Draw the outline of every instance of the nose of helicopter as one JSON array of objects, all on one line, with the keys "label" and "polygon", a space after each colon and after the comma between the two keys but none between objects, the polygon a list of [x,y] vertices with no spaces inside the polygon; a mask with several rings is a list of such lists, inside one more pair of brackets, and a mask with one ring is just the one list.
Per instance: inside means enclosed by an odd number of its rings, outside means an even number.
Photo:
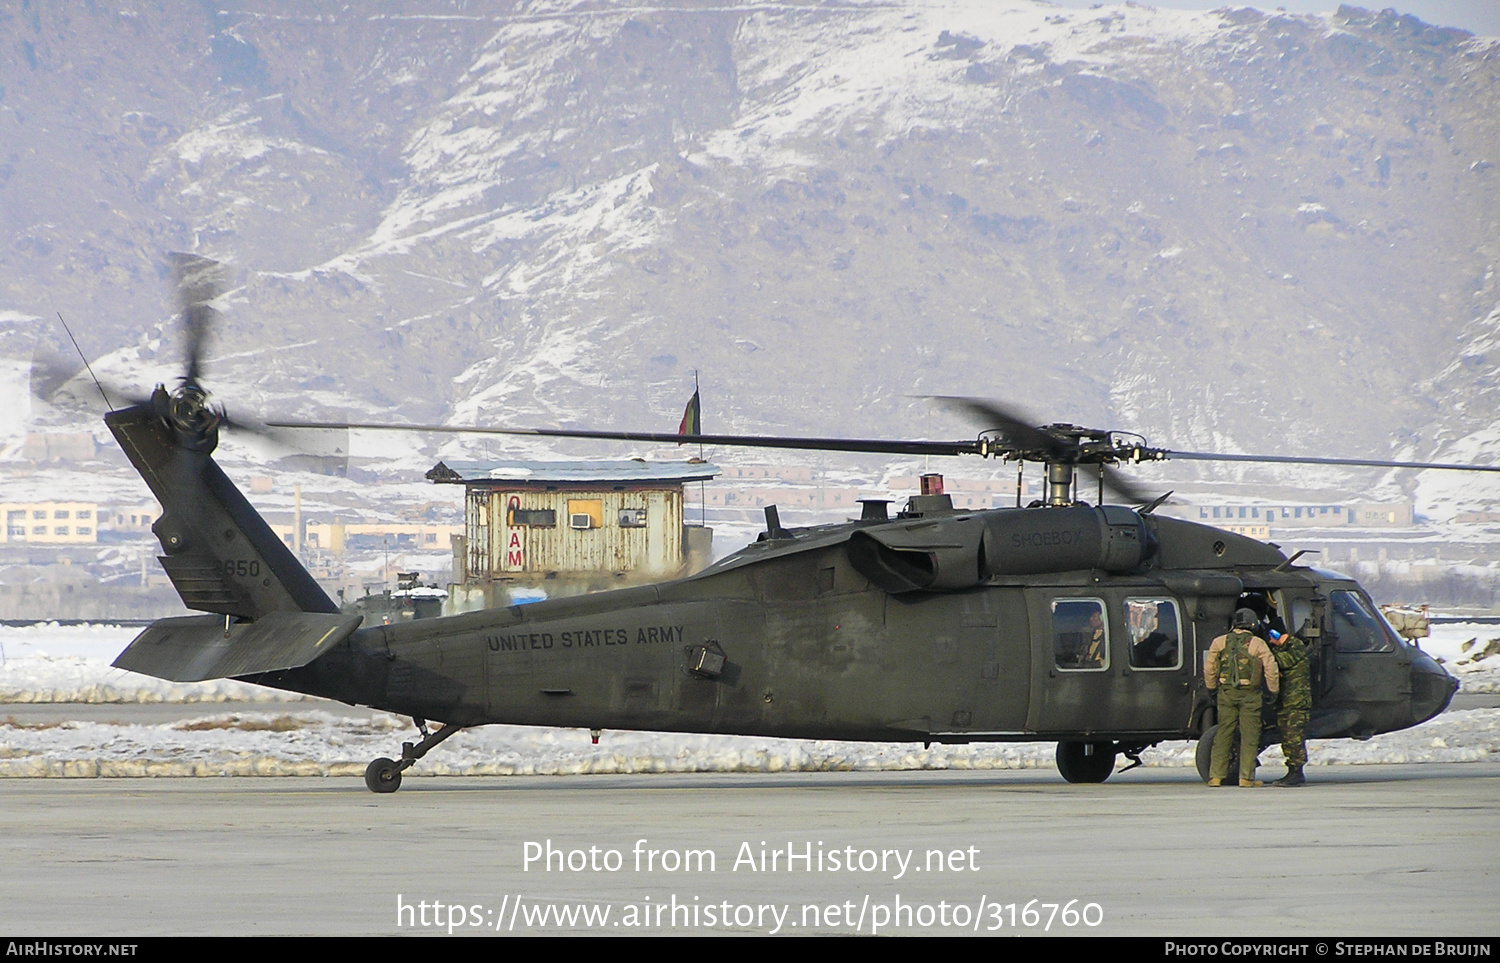
[{"label": "nose of helicopter", "polygon": [[1449,674],[1437,661],[1427,654],[1419,651],[1414,657],[1411,668],[1412,677],[1411,708],[1414,724],[1418,724],[1434,717],[1445,710],[1459,687],[1459,681]]}]

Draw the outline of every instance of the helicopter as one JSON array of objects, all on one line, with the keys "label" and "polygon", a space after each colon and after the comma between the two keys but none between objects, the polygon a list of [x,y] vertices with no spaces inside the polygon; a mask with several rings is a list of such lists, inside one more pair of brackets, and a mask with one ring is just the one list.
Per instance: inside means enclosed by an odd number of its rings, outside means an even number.
[{"label": "helicopter", "polygon": [[[489,724],[624,729],[889,742],[1056,741],[1058,770],[1069,783],[1103,783],[1123,756],[1135,768],[1143,751],[1162,742],[1199,739],[1198,770],[1205,780],[1216,709],[1202,682],[1202,656],[1237,608],[1252,607],[1267,627],[1292,628],[1309,644],[1314,695],[1308,738],[1363,737],[1413,726],[1443,712],[1459,685],[1436,660],[1393,632],[1355,579],[1288,559],[1272,544],[1154,512],[1168,496],[1149,498],[1119,467],[1174,458],[1500,471],[1500,466],[1178,452],[1149,446],[1140,435],[1055,424],[1034,427],[992,401],[946,399],[984,427],[974,438],[951,441],[818,438],[288,421],[232,422],[201,385],[202,349],[217,287],[204,263],[182,260],[178,280],[188,344],[184,377],[105,415],[105,423],[164,509],[152,529],[163,547],[160,562],[187,607],[204,615],[162,619],[146,627],[113,665],[180,683],[226,677],[409,716],[420,738],[367,765],[364,781],[374,793],[396,792],[406,771],[456,731]],[[1046,499],[1013,508],[956,511],[936,475],[893,516],[884,502],[868,502],[860,520],[787,528],[772,505],[758,540],[689,578],[411,622],[365,626],[358,614],[343,614],[212,459],[220,430],[285,431],[322,428],[482,432],[553,437],[1004,458],[1046,466]],[[1093,470],[1101,504],[1080,501],[1080,476]],[[1140,507],[1102,503],[1106,488]]]}]

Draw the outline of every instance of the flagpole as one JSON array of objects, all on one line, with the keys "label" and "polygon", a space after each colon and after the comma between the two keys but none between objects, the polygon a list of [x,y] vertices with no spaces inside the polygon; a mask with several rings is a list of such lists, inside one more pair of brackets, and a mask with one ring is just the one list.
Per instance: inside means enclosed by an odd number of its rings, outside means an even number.
[{"label": "flagpole", "polygon": [[[700,480],[700,526],[706,528],[706,480]],[[699,386],[699,376],[698,369],[694,369],[695,385],[695,397],[699,397],[699,418],[698,433],[702,435],[701,412],[701,398]],[[699,458],[700,462],[704,461],[704,446],[701,440],[699,445],[700,451]]]}]

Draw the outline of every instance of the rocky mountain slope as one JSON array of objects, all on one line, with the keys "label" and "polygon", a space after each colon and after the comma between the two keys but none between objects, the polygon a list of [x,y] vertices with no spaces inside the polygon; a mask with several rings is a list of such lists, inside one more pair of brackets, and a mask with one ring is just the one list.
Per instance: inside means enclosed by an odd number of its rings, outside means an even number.
[{"label": "rocky mountain slope", "polygon": [[[13,383],[33,353],[61,354],[60,310],[114,377],[148,383],[174,372],[166,251],[186,249],[231,261],[236,276],[208,376],[239,411],[670,429],[701,371],[708,429],[958,436],[968,427],[912,396],[966,393],[1008,399],[1038,416],[1141,431],[1156,443],[1185,449],[1492,459],[1497,428],[1495,318],[1500,306],[1500,43],[1349,7],[1326,19],[1233,9],[1195,15],[1128,4],[1074,12],[1031,0],[622,3],[492,0],[199,4],[176,0],[57,6],[26,0],[0,20],[0,357]],[[1445,511],[1495,500],[1495,485],[1423,481],[1424,499]],[[1417,479],[1323,474],[1316,481],[1355,491],[1417,485]],[[10,404],[10,436],[30,422],[77,420],[76,411]]]}]

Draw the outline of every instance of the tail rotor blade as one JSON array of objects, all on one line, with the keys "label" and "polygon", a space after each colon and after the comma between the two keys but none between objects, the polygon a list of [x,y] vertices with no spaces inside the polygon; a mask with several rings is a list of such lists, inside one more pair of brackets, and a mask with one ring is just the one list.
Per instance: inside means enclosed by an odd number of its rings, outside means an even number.
[{"label": "tail rotor blade", "polygon": [[[31,393],[41,400],[56,400],[62,394],[70,395],[79,400],[95,394],[93,383],[79,380],[88,372],[86,368],[71,369],[63,363],[55,359],[38,356],[32,363],[30,377]],[[106,403],[112,407],[131,407],[146,403],[150,400],[149,395],[143,395],[119,382],[106,376],[98,381],[99,390],[104,391]]]}]

